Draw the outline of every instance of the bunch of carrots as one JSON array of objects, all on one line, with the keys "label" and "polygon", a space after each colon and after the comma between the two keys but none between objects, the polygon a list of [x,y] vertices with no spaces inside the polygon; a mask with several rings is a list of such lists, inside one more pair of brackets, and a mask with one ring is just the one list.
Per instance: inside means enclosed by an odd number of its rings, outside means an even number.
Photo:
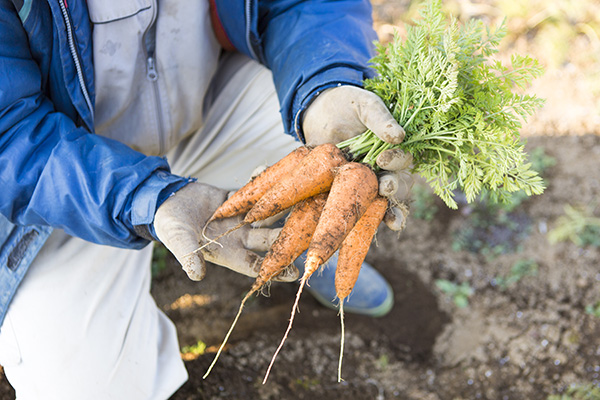
[{"label": "bunch of carrots", "polygon": [[360,272],[360,268],[379,225],[382,221],[388,207],[388,199],[379,195],[378,179],[374,171],[365,164],[348,161],[343,152],[336,145],[328,143],[313,148],[299,147],[282,159],[268,168],[231,196],[210,218],[207,225],[216,220],[245,214],[243,221],[224,235],[242,226],[264,220],[292,208],[278,237],[264,258],[257,278],[242,302],[231,327],[204,377],[210,373],[227,341],[243,309],[245,302],[273,278],[284,270],[305,251],[307,251],[304,274],[301,279],[288,327],[266,373],[263,383],[267,380],[271,368],[290,331],[302,291],[309,277],[339,249],[339,254],[335,280],[336,294],[340,301],[340,314],[342,325],[342,341],[337,379],[341,379],[341,363],[343,352],[343,301],[351,292]]}]

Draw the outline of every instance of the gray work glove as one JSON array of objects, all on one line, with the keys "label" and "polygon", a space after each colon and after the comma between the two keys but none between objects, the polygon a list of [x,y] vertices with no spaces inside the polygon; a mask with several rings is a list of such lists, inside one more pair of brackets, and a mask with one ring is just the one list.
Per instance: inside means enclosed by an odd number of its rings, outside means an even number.
[{"label": "gray work glove", "polygon": [[[325,143],[338,143],[363,133],[369,129],[383,141],[393,144],[401,143],[405,136],[404,130],[391,115],[381,98],[373,93],[358,87],[350,86],[340,86],[326,90],[317,96],[307,109],[304,115],[302,126],[307,144],[312,145],[317,145]],[[380,175],[379,182],[380,194],[391,199],[392,205],[399,202],[394,198],[400,186],[400,174],[409,168],[412,162],[412,156],[398,149],[385,150],[377,159],[377,165],[387,172]],[[390,207],[384,221],[389,228],[396,231],[403,229],[405,212],[396,207]]]},{"label": "gray work glove", "polygon": [[[192,182],[176,192],[161,205],[155,214],[154,225],[156,236],[176,258],[190,279],[200,281],[206,273],[205,260],[248,276],[256,277],[263,258],[255,252],[267,251],[279,233],[280,229],[244,227],[238,229],[197,251],[203,245],[209,242],[203,235],[203,228],[216,209],[226,200],[228,192],[210,185]],[[221,233],[238,224],[244,217],[240,216],[212,222],[204,233],[209,238],[215,238]],[[274,279],[280,281],[295,281],[299,274],[295,267],[291,266]]]}]

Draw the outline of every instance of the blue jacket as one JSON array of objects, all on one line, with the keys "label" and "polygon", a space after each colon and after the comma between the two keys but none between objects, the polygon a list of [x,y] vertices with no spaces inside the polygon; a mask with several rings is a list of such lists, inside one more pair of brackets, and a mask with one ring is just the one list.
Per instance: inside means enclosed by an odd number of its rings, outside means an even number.
[{"label": "blue jacket", "polygon": [[[14,294],[28,267],[53,229],[62,229],[70,234],[98,244],[137,249],[147,245],[156,208],[172,193],[188,183],[188,179],[171,174],[165,158],[141,154],[119,142],[94,134],[94,89],[91,28],[85,0],[0,0],[0,153],[0,325]],[[339,84],[359,85],[373,72],[367,67],[376,37],[372,27],[370,4],[365,0],[331,2],[327,1],[244,1],[223,0],[213,3],[217,30],[226,44],[259,61],[272,70],[281,106],[281,112],[286,132],[302,137],[298,122],[303,111],[320,90]]]}]

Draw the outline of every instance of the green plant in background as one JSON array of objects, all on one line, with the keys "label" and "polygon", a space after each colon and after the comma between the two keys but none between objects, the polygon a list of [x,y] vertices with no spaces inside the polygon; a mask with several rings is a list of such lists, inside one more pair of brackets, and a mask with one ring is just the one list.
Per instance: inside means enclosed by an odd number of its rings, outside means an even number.
[{"label": "green plant in background", "polygon": [[432,192],[425,186],[420,184],[416,184],[411,188],[412,197],[412,201],[410,204],[410,208],[411,216],[427,221],[432,221],[439,208],[435,205],[435,198]]},{"label": "green plant in background", "polygon": [[167,258],[169,251],[163,245],[159,243],[155,243],[153,251],[151,266],[151,276],[154,278],[167,268]]},{"label": "green plant in background", "polygon": [[199,340],[196,344],[189,346],[185,346],[181,349],[181,353],[190,354],[197,356],[203,355],[205,353],[207,346],[204,342],[200,341]]},{"label": "green plant in background", "polygon": [[481,254],[488,258],[492,258],[519,250],[524,239],[528,236],[531,229],[531,219],[523,212],[506,212],[489,203],[477,203],[460,227],[453,232],[453,241],[452,246],[455,251],[465,250],[474,253]]},{"label": "green plant in background", "polygon": [[534,260],[528,259],[524,259],[516,262],[511,268],[508,274],[505,276],[496,277],[495,281],[497,285],[501,290],[505,290],[518,282],[522,279],[528,276],[533,276],[537,275],[538,271],[538,264]]},{"label": "green plant in background", "polygon": [[436,286],[445,294],[451,297],[455,305],[460,308],[466,308],[469,304],[469,299],[474,293],[474,291],[466,281],[460,284],[455,283],[451,281],[443,279],[439,279],[435,281]]},{"label": "green plant in background", "polygon": [[404,142],[395,146],[383,142],[370,131],[338,145],[347,149],[359,161],[373,165],[378,154],[387,149],[397,147],[414,155],[414,171],[426,179],[435,193],[451,208],[457,208],[454,191],[459,188],[465,192],[467,202],[472,202],[485,188],[491,197],[504,201],[515,191],[524,190],[527,195],[540,194],[544,189],[543,181],[525,160],[524,147],[519,137],[520,123],[541,106],[544,102],[534,96],[515,93],[515,89],[521,90],[542,73],[540,63],[528,56],[513,56],[509,67],[492,58],[506,32],[503,24],[496,31],[485,26],[481,20],[471,19],[461,26],[453,18],[448,24],[439,0],[428,0],[423,3],[420,19],[407,28],[406,41],[397,36],[387,45],[379,45],[373,64],[378,73],[377,77],[366,81],[365,87],[379,95],[407,134]]},{"label": "green plant in background", "polygon": [[589,207],[581,207],[577,208],[570,205],[565,205],[565,215],[558,218],[554,228],[548,234],[548,238],[551,243],[555,243],[561,241],[571,241],[577,246],[581,247],[589,245],[596,247],[600,247],[600,218],[594,216]]},{"label": "green plant in background", "polygon": [[376,364],[378,368],[378,369],[382,370],[386,369],[389,365],[389,358],[387,354],[383,354],[376,360]]},{"label": "green plant in background", "polygon": [[586,313],[593,316],[598,317],[600,318],[600,301],[596,302],[597,303],[587,305],[585,309]]},{"label": "green plant in background", "polygon": [[547,398],[547,400],[600,400],[600,387],[599,387],[592,383],[584,383],[586,384],[574,385],[570,386],[567,390],[565,394],[559,395],[552,395]]},{"label": "green plant in background", "polygon": [[[465,250],[483,255],[487,257],[493,257],[515,251],[519,249],[524,239],[529,235],[531,228],[531,219],[520,208],[529,197],[525,192],[521,190],[511,194],[502,202],[497,202],[485,189],[476,203],[470,206],[470,211],[462,225],[454,233],[453,248],[458,251]],[[543,147],[534,147],[529,154],[529,162],[535,170],[539,171],[541,176],[545,175],[549,168],[556,164],[556,158],[547,155]]]}]

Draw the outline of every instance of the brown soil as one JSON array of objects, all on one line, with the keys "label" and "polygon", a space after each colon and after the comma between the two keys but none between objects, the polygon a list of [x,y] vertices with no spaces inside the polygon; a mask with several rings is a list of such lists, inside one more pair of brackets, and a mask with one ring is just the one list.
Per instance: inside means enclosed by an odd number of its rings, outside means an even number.
[{"label": "brown soil", "polygon": [[[580,248],[571,243],[549,244],[546,233],[567,204],[589,204],[600,196],[599,158],[600,154],[600,136],[588,135],[568,137],[531,137],[529,148],[540,146],[558,162],[545,174],[549,186],[545,194],[528,200],[517,210],[528,215],[527,230],[520,224],[512,233],[519,237],[519,245],[493,257],[453,249],[454,237],[471,223],[468,206],[453,212],[438,204],[440,210],[432,222],[413,219],[399,238],[386,229],[381,230],[367,259],[386,276],[395,290],[395,306],[389,315],[376,319],[352,315],[346,315],[346,347],[343,369],[344,382],[336,383],[340,330],[337,312],[321,307],[307,292],[301,300],[300,310],[291,333],[266,384],[261,384],[268,363],[285,330],[296,288],[294,284],[272,284],[269,297],[256,297],[247,307],[230,341],[230,345],[206,380],[201,379],[215,353],[210,352],[186,363],[191,378],[173,399],[384,399],[543,399],[576,383],[600,383],[600,319],[585,313],[585,306],[600,300],[600,249],[592,247]],[[186,281],[175,263],[155,281],[154,292],[158,302],[178,325],[182,345],[191,345],[201,340],[211,346],[219,345],[251,280],[222,268],[214,267],[203,282],[196,284]],[[435,287],[437,278],[468,283],[475,291],[466,308],[457,308],[450,298]],[[503,291],[497,284],[497,277],[506,275],[517,260],[534,260],[538,266],[538,275],[527,276]],[[181,295],[178,309],[171,305]]]}]

